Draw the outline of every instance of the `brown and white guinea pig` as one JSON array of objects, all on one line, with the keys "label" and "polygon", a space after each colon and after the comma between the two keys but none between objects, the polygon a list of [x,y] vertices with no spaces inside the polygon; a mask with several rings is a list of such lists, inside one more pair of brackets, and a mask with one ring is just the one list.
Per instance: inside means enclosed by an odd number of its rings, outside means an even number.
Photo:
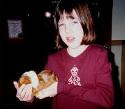
[{"label": "brown and white guinea pig", "polygon": [[39,91],[48,87],[53,84],[53,83],[58,81],[58,79],[56,75],[55,75],[53,71],[49,70],[43,70],[39,73],[37,75],[36,72],[32,71],[26,72],[20,76],[22,77],[19,78],[18,85],[19,83],[19,87],[23,84],[31,84],[32,86],[32,92],[33,96],[38,96],[36,95],[40,92]]}]

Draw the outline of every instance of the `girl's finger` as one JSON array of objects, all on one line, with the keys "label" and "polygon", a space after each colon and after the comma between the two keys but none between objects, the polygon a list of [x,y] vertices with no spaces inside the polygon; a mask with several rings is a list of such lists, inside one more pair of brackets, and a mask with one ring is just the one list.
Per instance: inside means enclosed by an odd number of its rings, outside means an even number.
[{"label": "girl's finger", "polygon": [[17,93],[20,95],[26,86],[24,83],[22,86],[18,88]]},{"label": "girl's finger", "polygon": [[32,91],[32,86],[29,84],[27,85],[23,88],[20,96],[25,99],[26,97],[26,100],[28,95],[32,95],[31,89]]},{"label": "girl's finger", "polygon": [[26,97],[24,98],[29,98],[27,97],[32,95],[32,87],[28,85],[27,86],[25,91],[25,95],[21,95],[24,96]]},{"label": "girl's finger", "polygon": [[17,91],[19,88],[19,86],[17,82],[15,80],[13,83]]}]

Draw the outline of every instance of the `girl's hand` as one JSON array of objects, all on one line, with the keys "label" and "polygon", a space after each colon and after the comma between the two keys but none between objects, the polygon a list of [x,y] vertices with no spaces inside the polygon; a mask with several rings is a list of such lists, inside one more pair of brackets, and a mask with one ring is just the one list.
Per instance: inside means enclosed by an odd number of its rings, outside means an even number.
[{"label": "girl's hand", "polygon": [[55,97],[53,96],[57,95],[57,88],[58,82],[53,83],[51,86],[50,86],[46,88],[41,90],[36,96],[37,98],[42,99],[46,98],[47,97]]},{"label": "girl's hand", "polygon": [[20,87],[19,87],[17,82],[15,80],[13,83],[17,91],[16,96],[20,101],[32,102],[33,100],[32,89],[32,85],[31,84],[25,85],[24,84]]}]

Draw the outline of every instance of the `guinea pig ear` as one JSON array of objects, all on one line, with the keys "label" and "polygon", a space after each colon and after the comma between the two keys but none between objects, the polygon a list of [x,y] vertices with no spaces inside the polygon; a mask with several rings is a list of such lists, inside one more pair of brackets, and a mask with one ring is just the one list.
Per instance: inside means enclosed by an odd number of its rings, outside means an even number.
[{"label": "guinea pig ear", "polygon": [[23,84],[31,84],[31,80],[29,76],[23,75],[22,75],[19,80],[18,82],[19,86],[19,87]]}]

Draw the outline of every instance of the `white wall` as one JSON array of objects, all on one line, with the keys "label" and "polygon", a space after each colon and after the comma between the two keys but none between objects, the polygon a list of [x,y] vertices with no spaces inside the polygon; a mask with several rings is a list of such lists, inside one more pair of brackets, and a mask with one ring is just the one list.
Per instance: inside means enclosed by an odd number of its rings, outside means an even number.
[{"label": "white wall", "polygon": [[122,49],[122,45],[112,45],[111,48],[112,53],[113,52],[115,60],[115,64],[118,66],[119,78],[118,76],[119,80],[119,81],[121,85],[121,63]]},{"label": "white wall", "polygon": [[113,0],[113,6],[112,21],[112,40],[125,40],[125,0]]}]

